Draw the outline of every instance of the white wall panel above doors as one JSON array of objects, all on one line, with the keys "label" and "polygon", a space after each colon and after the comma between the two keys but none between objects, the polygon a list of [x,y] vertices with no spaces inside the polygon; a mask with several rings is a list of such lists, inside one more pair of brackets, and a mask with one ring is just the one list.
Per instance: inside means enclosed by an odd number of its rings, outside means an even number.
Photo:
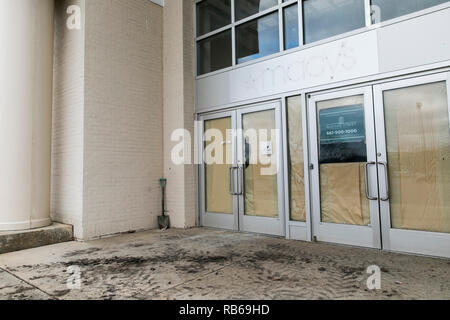
[{"label": "white wall panel above doors", "polygon": [[445,61],[450,59],[450,38],[448,30],[450,29],[450,8],[428,14],[412,19],[380,28],[378,33],[380,72],[388,72],[440,62]]},{"label": "white wall panel above doors", "polygon": [[278,56],[274,58],[247,65],[237,69],[200,78],[197,82],[197,111],[201,112],[215,107],[238,102],[265,97],[291,91],[353,79],[376,74],[379,72],[378,59],[377,31],[373,30],[324,44],[310,47],[302,50]]}]

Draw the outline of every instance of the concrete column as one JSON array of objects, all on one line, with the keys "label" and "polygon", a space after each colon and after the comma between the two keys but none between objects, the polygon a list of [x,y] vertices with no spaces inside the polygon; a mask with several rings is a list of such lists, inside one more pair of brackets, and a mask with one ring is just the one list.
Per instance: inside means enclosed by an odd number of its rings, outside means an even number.
[{"label": "concrete column", "polygon": [[[187,129],[194,139],[194,115],[195,111],[194,96],[194,67],[193,0],[188,1],[165,1],[164,14],[164,46],[163,50],[164,62],[164,175],[168,179],[167,190],[167,207],[172,226],[178,228],[189,228],[195,226],[197,214],[196,203],[196,189],[195,168],[194,164],[176,165],[172,162],[172,148],[179,143],[171,141],[172,133],[178,129]],[[191,148],[191,155],[195,154],[192,150],[194,143],[192,139]]]},{"label": "concrete column", "polygon": [[42,227],[50,224],[50,199],[51,127],[53,56],[53,22],[54,0],[0,0],[0,231],[11,230],[19,230]]}]

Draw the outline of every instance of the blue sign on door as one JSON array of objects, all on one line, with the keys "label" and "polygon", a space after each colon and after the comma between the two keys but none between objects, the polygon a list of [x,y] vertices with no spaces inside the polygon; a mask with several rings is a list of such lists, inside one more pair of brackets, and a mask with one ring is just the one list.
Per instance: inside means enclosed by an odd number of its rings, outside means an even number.
[{"label": "blue sign on door", "polygon": [[319,115],[320,137],[320,157],[321,163],[363,162],[367,160],[367,154],[365,140],[365,118],[363,105],[351,105],[320,110]]},{"label": "blue sign on door", "polygon": [[365,128],[364,109],[362,105],[357,105],[353,106],[349,106],[320,110],[320,144],[342,143],[359,142],[364,142],[365,138]]}]

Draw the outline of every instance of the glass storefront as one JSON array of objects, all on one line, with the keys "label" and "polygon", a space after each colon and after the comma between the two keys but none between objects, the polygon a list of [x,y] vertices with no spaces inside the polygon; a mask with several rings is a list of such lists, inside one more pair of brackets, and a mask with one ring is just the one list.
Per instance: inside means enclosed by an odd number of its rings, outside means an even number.
[{"label": "glass storefront", "polygon": [[[402,2],[395,8],[383,0],[326,0],[242,1],[211,1],[200,14],[206,17],[224,10],[231,14],[217,24],[203,23],[197,38],[198,73],[203,74],[227,68],[226,72],[199,78],[201,104],[198,108],[205,130],[216,129],[222,134],[220,152],[234,158],[228,165],[205,163],[201,170],[202,211],[203,225],[242,231],[269,234],[304,240],[312,240],[395,251],[450,257],[450,112],[448,91],[450,75],[447,67],[438,66],[432,71],[393,71],[392,78],[385,79],[376,70],[357,78],[342,59],[351,60],[349,51],[361,50],[353,67],[362,68],[377,60],[388,59],[379,52],[362,62],[360,57],[376,51],[376,43],[385,45],[390,39],[385,31],[401,29],[396,24],[410,26],[414,22],[442,18],[446,9],[420,13],[417,18],[382,25],[381,29],[353,35],[322,45],[304,46],[371,25],[367,3],[382,9],[382,21],[439,5],[445,1]],[[317,73],[324,80],[310,80],[306,71],[294,80],[295,71],[305,66],[312,66],[314,61],[320,68],[321,62],[332,71],[331,77]],[[271,156],[278,169],[273,174],[262,174],[268,166],[258,160],[263,156]],[[284,50],[294,51],[255,63],[250,62]],[[280,131],[281,140],[270,135],[260,136],[259,131]],[[226,137],[225,130],[236,130],[234,138]],[[214,83],[221,92],[205,92],[213,88]],[[203,145],[206,150],[215,143],[209,141]],[[305,52],[292,50],[303,46]],[[380,41],[382,35],[389,40]],[[372,10],[372,18],[378,11]]]},{"label": "glass storefront", "polygon": [[445,82],[434,83],[386,91],[383,95],[384,101],[389,170],[391,222],[394,229],[402,229],[450,233],[450,129],[447,87]]},{"label": "glass storefront", "polygon": [[[198,64],[197,75],[205,74],[278,53],[282,51],[300,47],[352,31],[364,28],[376,23],[388,20],[433,7],[448,2],[448,0],[373,0],[369,1],[361,0],[285,0],[281,2],[276,0],[203,0],[196,3],[196,13],[197,17],[196,26]],[[234,62],[233,56],[237,57]]]},{"label": "glass storefront", "polygon": [[[208,154],[212,145],[221,146],[211,154],[220,159],[235,157],[235,161],[227,160],[233,164],[204,163],[205,216],[211,216],[209,224],[220,227],[222,216],[229,216],[230,228],[244,231],[282,235],[286,224],[297,223],[297,227],[309,228],[306,222],[311,221],[311,233],[319,241],[424,254],[448,256],[450,240],[450,115],[447,73],[439,75],[342,90],[308,96],[307,110],[302,109],[303,96],[290,96],[285,99],[285,129],[280,126],[280,103],[276,102],[228,111],[229,116],[210,116],[204,123],[205,132],[213,128],[222,138],[206,140],[204,147]],[[287,151],[283,152],[276,133],[281,128],[286,134]],[[305,166],[305,146],[309,146],[310,166]],[[229,136],[229,129],[237,129],[237,143]],[[282,174],[283,166],[280,154],[286,155],[286,175]],[[308,128],[304,128],[303,114],[309,115]],[[263,171],[271,167],[277,168],[270,173]],[[283,210],[283,201],[288,205],[289,210]],[[304,138],[304,129],[308,131],[310,137]],[[288,180],[283,184],[283,176]]]}]

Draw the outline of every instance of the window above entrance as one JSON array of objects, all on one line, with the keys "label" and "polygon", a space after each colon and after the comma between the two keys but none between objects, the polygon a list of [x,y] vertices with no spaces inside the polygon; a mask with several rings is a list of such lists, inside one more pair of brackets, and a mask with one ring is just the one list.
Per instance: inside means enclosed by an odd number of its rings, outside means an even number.
[{"label": "window above entrance", "polygon": [[298,0],[202,0],[196,2],[197,26],[197,74],[201,75],[230,67],[287,50],[298,47],[300,43],[300,26]]},{"label": "window above entrance", "polygon": [[196,21],[197,69],[198,76],[229,68],[279,53],[286,50],[290,50],[321,41],[325,41],[346,33],[361,30],[372,25],[450,2],[446,0],[196,0]]}]

